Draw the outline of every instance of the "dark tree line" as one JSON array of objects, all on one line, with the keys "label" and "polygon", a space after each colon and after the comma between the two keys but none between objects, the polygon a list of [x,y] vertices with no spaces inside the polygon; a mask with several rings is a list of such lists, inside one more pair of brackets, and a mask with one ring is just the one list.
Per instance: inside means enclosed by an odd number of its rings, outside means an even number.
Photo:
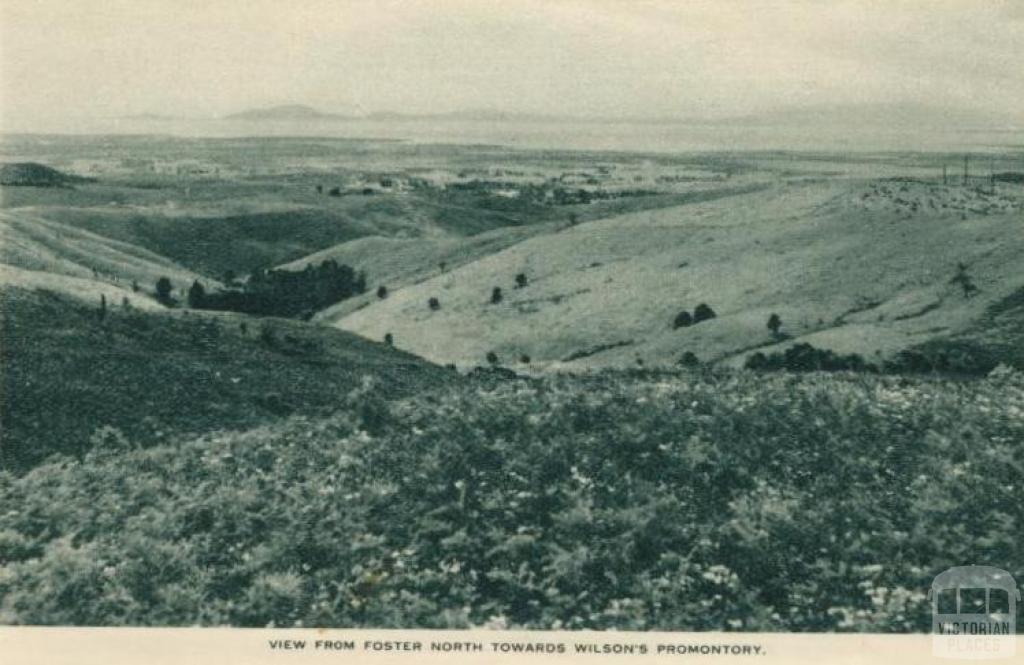
[{"label": "dark tree line", "polygon": [[239,287],[208,293],[198,280],[193,284],[188,293],[189,306],[198,309],[225,310],[257,315],[287,317],[304,316],[366,291],[366,281],[365,274],[345,265],[329,259],[316,266],[309,264],[303,271],[275,270],[255,270],[249,280]]}]

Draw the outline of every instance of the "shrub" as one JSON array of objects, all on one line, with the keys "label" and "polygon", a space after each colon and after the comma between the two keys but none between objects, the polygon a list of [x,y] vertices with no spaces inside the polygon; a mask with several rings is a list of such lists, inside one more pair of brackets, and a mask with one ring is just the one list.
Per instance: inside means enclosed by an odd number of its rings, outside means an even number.
[{"label": "shrub", "polygon": [[496,365],[499,361],[497,354],[493,351],[489,351],[486,355],[486,359],[488,363],[492,365]]},{"label": "shrub", "polygon": [[393,334],[389,332],[384,335],[384,343],[389,346],[393,346],[394,342]]},{"label": "shrub", "polygon": [[492,291],[491,298],[490,300],[492,304],[499,304],[503,300],[503,296],[502,291],[500,287],[494,287]]},{"label": "shrub", "polygon": [[530,356],[526,354],[522,354],[520,357],[520,363],[524,364],[528,364],[532,361]]},{"label": "shrub", "polygon": [[689,312],[683,309],[675,318],[673,324],[673,329],[690,326],[693,322],[693,318]]},{"label": "shrub", "polygon": [[431,297],[428,301],[428,307],[433,311],[438,311],[441,307],[439,300],[435,297]]},{"label": "shrub", "polygon": [[259,340],[261,343],[269,348],[277,349],[279,346],[279,341],[276,332],[273,327],[268,324],[264,324],[260,329],[259,336]]},{"label": "shrub", "polygon": [[695,308],[693,316],[693,323],[696,324],[706,320],[712,319],[716,317],[716,314],[712,308],[705,303],[701,303]]},{"label": "shrub", "polygon": [[686,351],[679,360],[679,364],[683,366],[690,367],[698,366],[700,362],[697,356],[691,351]]},{"label": "shrub", "polygon": [[515,278],[516,288],[524,288],[528,283],[528,279],[525,273],[518,273]]},{"label": "shrub", "polygon": [[380,285],[377,290],[377,295],[378,299],[383,299],[387,298],[388,294],[388,290],[386,286]]}]

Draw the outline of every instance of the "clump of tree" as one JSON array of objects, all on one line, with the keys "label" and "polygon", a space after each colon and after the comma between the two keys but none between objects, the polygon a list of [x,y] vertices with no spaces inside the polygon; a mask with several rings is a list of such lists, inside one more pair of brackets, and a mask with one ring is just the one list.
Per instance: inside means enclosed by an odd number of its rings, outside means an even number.
[{"label": "clump of tree", "polygon": [[807,343],[798,343],[783,352],[775,352],[767,355],[761,352],[755,353],[748,357],[745,363],[745,368],[760,371],[778,371],[782,370],[796,372],[827,371],[825,372],[846,371],[862,372],[866,371],[877,372],[879,368],[867,362],[860,354],[849,354],[841,355],[826,349],[819,349]]},{"label": "clump of tree", "polygon": [[685,310],[678,313],[673,321],[673,329],[677,329],[697,324],[703,321],[715,318],[716,314],[712,308],[704,302],[697,306],[692,314]]},{"label": "clump of tree", "polygon": [[227,289],[211,293],[206,291],[200,282],[194,283],[188,294],[189,302],[192,307],[200,309],[223,310],[265,316],[300,317],[309,318],[316,311],[366,291],[366,275],[329,258],[316,267],[309,263],[303,271],[275,270],[255,270],[248,281],[239,288]]},{"label": "clump of tree", "polygon": [[431,297],[428,301],[428,306],[431,311],[436,311],[441,308],[440,301],[435,297]]},{"label": "clump of tree", "polygon": [[490,300],[492,304],[497,304],[501,303],[503,299],[503,295],[501,287],[494,287],[492,291],[491,298]]}]

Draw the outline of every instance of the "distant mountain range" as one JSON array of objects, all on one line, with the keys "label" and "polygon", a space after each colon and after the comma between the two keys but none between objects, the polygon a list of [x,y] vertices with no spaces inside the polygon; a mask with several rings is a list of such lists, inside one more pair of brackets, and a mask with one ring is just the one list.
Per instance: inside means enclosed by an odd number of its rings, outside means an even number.
[{"label": "distant mountain range", "polygon": [[350,113],[324,112],[306,105],[289,104],[243,111],[225,116],[222,120],[264,122],[295,121],[446,121],[506,123],[541,122],[618,123],[647,124],[690,124],[743,127],[810,127],[892,129],[922,128],[929,129],[1024,129],[1024,113],[1016,115],[908,104],[871,104],[799,107],[758,114],[723,118],[649,117],[584,117],[567,115],[520,113],[495,110],[470,110],[423,114],[394,112]]},{"label": "distant mountain range", "polygon": [[386,111],[367,113],[338,113],[324,112],[306,105],[289,104],[263,108],[247,110],[225,116],[224,120],[267,121],[339,121],[372,120],[381,121],[394,120],[398,121],[413,120],[443,120],[521,122],[526,121],[550,121],[570,118],[551,115],[527,114],[487,110],[471,110],[429,114],[414,114]]}]

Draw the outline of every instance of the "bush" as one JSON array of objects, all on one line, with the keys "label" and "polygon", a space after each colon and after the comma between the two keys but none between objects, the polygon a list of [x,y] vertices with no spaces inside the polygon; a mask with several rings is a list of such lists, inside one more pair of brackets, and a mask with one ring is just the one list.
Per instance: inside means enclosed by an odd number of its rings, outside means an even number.
[{"label": "bush", "polygon": [[499,361],[497,354],[493,351],[489,351],[486,355],[486,359],[488,363],[492,365],[496,365]]},{"label": "bush", "polygon": [[394,342],[393,334],[389,332],[384,335],[384,343],[389,346],[393,346]]},{"label": "bush", "polygon": [[528,279],[525,273],[518,273],[515,278],[516,288],[524,288],[528,283]]},{"label": "bush", "polygon": [[388,290],[386,286],[380,285],[377,290],[376,294],[379,299],[383,299],[387,298],[388,294]]},{"label": "bush", "polygon": [[683,310],[676,316],[673,322],[673,329],[677,329],[690,326],[693,322],[693,318],[689,312],[685,310]]},{"label": "bush", "polygon": [[265,325],[261,326],[259,334],[259,341],[268,348],[275,349],[279,348],[279,341],[276,332],[273,327],[266,323]]},{"label": "bush", "polygon": [[693,315],[693,323],[696,324],[706,320],[712,319],[716,317],[716,314],[710,306],[704,303],[700,303],[696,308]]},{"label": "bush", "polygon": [[531,358],[530,356],[526,354],[522,354],[519,359],[521,364],[527,364],[531,363]]},{"label": "bush", "polygon": [[431,311],[438,311],[441,307],[439,300],[435,297],[431,297],[428,301],[428,305]]},{"label": "bush", "polygon": [[503,297],[502,291],[500,287],[494,287],[492,291],[491,298],[490,300],[492,304],[498,304],[502,301]]}]

